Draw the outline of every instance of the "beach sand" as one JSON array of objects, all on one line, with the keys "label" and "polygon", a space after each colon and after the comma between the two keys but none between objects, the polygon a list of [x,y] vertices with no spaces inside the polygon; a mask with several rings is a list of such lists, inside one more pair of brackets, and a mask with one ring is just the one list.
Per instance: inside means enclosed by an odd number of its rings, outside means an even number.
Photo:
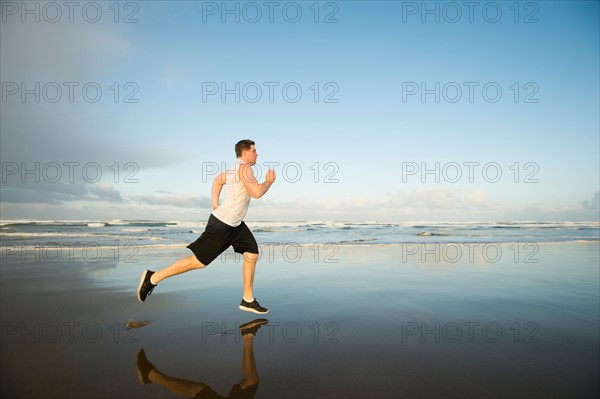
[{"label": "beach sand", "polygon": [[[260,382],[255,398],[267,398],[528,397],[597,397],[599,393],[599,243],[573,243],[520,245],[395,246],[269,247],[256,268],[255,295],[262,305],[271,308],[267,315],[259,316],[237,310],[241,296],[241,259],[228,252],[204,270],[195,271],[163,281],[143,305],[134,297],[141,272],[146,268],[156,270],[191,252],[184,248],[142,248],[130,258],[105,256],[94,261],[81,257],[66,258],[3,256],[1,267],[1,396],[8,398],[155,398],[192,397],[171,392],[168,378],[202,383],[224,396],[243,378],[244,352],[250,344]],[[136,357],[142,347],[148,359],[167,380],[143,385],[137,380]],[[260,317],[268,319],[249,345],[239,332],[239,325]],[[137,329],[125,330],[127,321],[147,321],[151,324]]]}]

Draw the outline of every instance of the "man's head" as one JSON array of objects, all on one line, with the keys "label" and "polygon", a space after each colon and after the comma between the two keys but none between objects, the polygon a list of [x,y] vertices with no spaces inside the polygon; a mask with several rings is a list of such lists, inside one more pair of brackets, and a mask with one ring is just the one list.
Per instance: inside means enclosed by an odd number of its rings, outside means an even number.
[{"label": "man's head", "polygon": [[235,146],[235,151],[237,158],[241,159],[245,162],[251,165],[255,165],[258,154],[256,151],[254,141],[245,139],[247,140],[242,140],[238,142]]}]

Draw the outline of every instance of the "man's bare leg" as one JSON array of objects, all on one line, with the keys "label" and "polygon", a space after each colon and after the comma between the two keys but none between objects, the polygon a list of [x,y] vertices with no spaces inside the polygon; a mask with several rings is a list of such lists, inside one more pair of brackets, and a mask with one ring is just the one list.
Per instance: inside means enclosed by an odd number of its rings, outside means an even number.
[{"label": "man's bare leg", "polygon": [[254,298],[253,293],[253,282],[255,273],[255,269],[258,258],[258,254],[248,253],[250,252],[246,252],[242,255],[244,256],[243,273],[243,282],[244,284],[243,299],[248,302],[252,302]]},{"label": "man's bare leg", "polygon": [[156,272],[147,269],[142,273],[137,291],[137,297],[140,302],[145,302],[147,296],[151,294],[153,290],[160,281],[166,278],[192,270],[205,267],[194,255],[180,259],[163,269]]},{"label": "man's bare leg", "polygon": [[239,307],[240,310],[247,311],[259,314],[264,314],[268,313],[268,309],[261,306],[253,295],[253,284],[256,265],[258,258],[258,254],[244,252],[243,277],[244,288],[242,301]]},{"label": "man's bare leg", "polygon": [[259,383],[259,378],[257,373],[256,364],[253,351],[253,342],[254,334],[247,334],[243,336],[243,341],[244,343],[242,361],[243,379],[239,386],[244,389]]},{"label": "man's bare leg", "polygon": [[187,397],[193,397],[208,386],[205,384],[194,381],[171,377],[161,372],[156,368],[149,373],[148,378],[152,382],[162,386],[175,394]]},{"label": "man's bare leg", "polygon": [[162,280],[166,278],[193,270],[206,267],[193,255],[188,257],[180,259],[163,269],[156,272],[151,276],[150,280],[152,284],[157,284]]},{"label": "man's bare leg", "polygon": [[253,350],[253,343],[254,337],[260,328],[268,323],[268,319],[260,318],[244,324],[239,327],[243,338],[243,345],[242,365],[243,377],[242,381],[239,385],[243,390],[259,383],[259,379]]},{"label": "man's bare leg", "polygon": [[176,394],[185,396],[189,398],[194,396],[204,389],[208,387],[206,384],[199,382],[172,377],[168,376],[157,369],[147,358],[143,348],[138,351],[136,358],[136,367],[140,384],[144,385],[150,383],[156,383],[166,388]]}]

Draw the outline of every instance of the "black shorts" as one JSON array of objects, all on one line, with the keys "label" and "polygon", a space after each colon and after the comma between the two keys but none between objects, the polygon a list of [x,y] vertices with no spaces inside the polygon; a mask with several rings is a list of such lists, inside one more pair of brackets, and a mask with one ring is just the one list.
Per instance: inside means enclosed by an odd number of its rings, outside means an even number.
[{"label": "black shorts", "polygon": [[208,265],[230,246],[233,246],[234,251],[241,254],[245,252],[258,254],[258,245],[252,233],[243,221],[238,227],[232,227],[221,221],[212,214],[211,214],[208,220],[205,230],[197,240],[187,246],[194,254],[199,261],[204,265]]},{"label": "black shorts", "polygon": [[241,388],[241,384],[237,384],[232,387],[227,397],[226,398],[220,395],[209,386],[205,386],[193,399],[253,399],[256,395],[258,388],[258,383],[246,388]]}]

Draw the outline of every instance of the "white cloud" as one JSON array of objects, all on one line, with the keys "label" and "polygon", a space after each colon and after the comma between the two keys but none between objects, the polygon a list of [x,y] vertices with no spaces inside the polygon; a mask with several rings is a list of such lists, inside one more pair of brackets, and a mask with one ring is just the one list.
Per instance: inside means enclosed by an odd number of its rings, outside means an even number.
[{"label": "white cloud", "polygon": [[495,207],[496,205],[495,201],[491,200],[486,194],[486,193],[481,190],[473,190],[465,194],[464,200],[467,205],[475,208],[486,209]]},{"label": "white cloud", "polygon": [[432,188],[422,188],[411,191],[403,191],[392,193],[381,199],[377,199],[370,197],[347,197],[322,201],[304,198],[299,198],[293,201],[261,200],[263,206],[259,208],[250,208],[249,215],[253,220],[269,220],[273,219],[294,220],[384,220],[464,220],[476,217],[487,219],[492,217],[492,213],[499,211],[493,200],[480,190],[474,190],[466,192],[456,189]]},{"label": "white cloud", "polygon": [[0,195],[2,202],[16,203],[41,204],[61,204],[65,202],[82,201],[106,201],[111,202],[118,201],[122,201],[120,193],[114,189],[112,184],[101,183],[97,184],[90,184],[74,182],[69,184],[61,182],[51,183],[44,181],[37,183],[33,182],[5,184],[0,191]]},{"label": "white cloud", "polygon": [[97,184],[89,187],[89,193],[96,197],[100,199],[111,200],[117,200],[121,202],[122,198],[119,192],[113,188],[112,184]]},{"label": "white cloud", "polygon": [[399,192],[390,194],[389,199],[383,203],[383,205],[401,209],[429,211],[442,210],[488,209],[493,208],[495,205],[482,190],[472,190],[465,193],[461,190],[457,189],[437,188],[419,188],[409,192]]},{"label": "white cloud", "polygon": [[[304,197],[286,201],[267,198],[252,201],[246,220],[250,221],[263,220],[347,220],[354,221],[367,220],[390,221],[477,221],[522,220],[556,221],[565,220],[594,220],[598,216],[590,217],[590,209],[586,209],[581,204],[547,207],[540,204],[531,204],[520,208],[499,206],[481,190],[463,191],[458,189],[428,188],[393,193],[383,198],[361,197],[331,198],[327,200],[318,200]],[[20,191],[12,188],[2,190],[2,217],[7,218],[37,218],[99,219],[124,218],[135,219],[180,220],[205,220],[211,209],[210,197],[188,194],[156,193],[145,195],[123,195],[110,184],[82,185],[55,185],[42,186],[35,190],[22,188]]]},{"label": "white cloud", "polygon": [[599,210],[600,208],[600,191],[596,191],[594,195],[590,201],[585,200],[582,203],[583,208],[593,210]]},{"label": "white cloud", "polygon": [[129,202],[139,203],[151,205],[164,205],[185,208],[211,208],[212,204],[211,199],[205,196],[200,197],[189,194],[178,194],[176,195],[165,195],[161,196],[151,195],[127,196],[125,199]]}]

